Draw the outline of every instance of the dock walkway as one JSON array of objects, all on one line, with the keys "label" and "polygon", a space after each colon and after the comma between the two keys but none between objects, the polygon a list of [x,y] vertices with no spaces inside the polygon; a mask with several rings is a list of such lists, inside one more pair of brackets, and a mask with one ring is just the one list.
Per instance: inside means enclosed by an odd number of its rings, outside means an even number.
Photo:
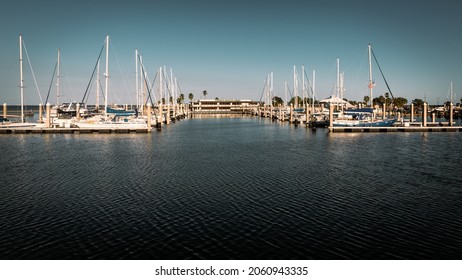
[{"label": "dock walkway", "polygon": [[147,133],[151,131],[147,129],[117,129],[97,128],[93,129],[83,128],[54,128],[32,127],[13,127],[11,128],[0,128],[0,134],[97,134],[126,133]]},{"label": "dock walkway", "polygon": [[369,132],[462,132],[462,126],[441,126],[437,127],[433,126],[422,127],[414,126],[410,126],[408,127],[329,127],[329,131],[335,133],[340,133]]}]

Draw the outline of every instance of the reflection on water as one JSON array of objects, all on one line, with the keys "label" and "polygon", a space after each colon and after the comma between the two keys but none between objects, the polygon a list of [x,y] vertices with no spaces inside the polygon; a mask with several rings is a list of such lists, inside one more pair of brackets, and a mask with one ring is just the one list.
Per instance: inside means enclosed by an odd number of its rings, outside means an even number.
[{"label": "reflection on water", "polygon": [[0,255],[6,259],[197,259],[344,259],[458,259],[462,248],[461,187],[460,133],[403,133],[329,134],[323,129],[314,131],[254,118],[196,119],[182,121],[151,134],[0,135],[2,150],[0,170],[2,177],[0,204]]}]

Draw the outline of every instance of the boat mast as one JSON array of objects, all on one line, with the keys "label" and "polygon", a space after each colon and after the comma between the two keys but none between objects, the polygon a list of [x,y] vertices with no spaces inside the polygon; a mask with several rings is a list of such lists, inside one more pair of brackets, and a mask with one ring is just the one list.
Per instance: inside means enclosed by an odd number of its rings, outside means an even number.
[{"label": "boat mast", "polygon": [[339,63],[339,58],[337,58],[337,69],[336,67],[337,72],[337,76],[336,91],[336,97],[339,97],[340,85],[340,78],[339,69],[340,65],[339,67],[340,61]]},{"label": "boat mast", "polygon": [[136,90],[135,95],[136,93],[136,99],[137,105],[138,111],[140,107],[139,100],[140,102],[139,93],[138,74],[138,51],[139,50],[135,49],[135,74]]},{"label": "boat mast", "polygon": [[313,70],[313,74],[312,95],[313,100],[312,101],[312,113],[314,116],[315,110],[315,70]]},{"label": "boat mast", "polygon": [[341,102],[342,113],[344,109],[344,102],[343,104],[344,96],[344,74],[343,70],[340,74],[340,86],[339,88],[341,101],[342,103]]},{"label": "boat mast", "polygon": [[305,72],[304,65],[302,65],[302,100],[303,108],[306,108],[306,103],[305,105],[306,98],[305,100],[306,95],[305,86]]},{"label": "boat mast", "polygon": [[109,35],[107,35],[106,38],[106,63],[105,82],[105,115],[107,118],[108,95],[108,86],[109,68],[109,63],[108,59],[109,53]]},{"label": "boat mast", "polygon": [[369,81],[370,99],[370,107],[373,108],[373,87],[375,86],[372,77],[372,69],[371,52],[371,44],[368,45],[368,49],[369,67]]},{"label": "boat mast", "polygon": [[293,80],[294,84],[294,107],[298,109],[298,87],[297,80],[296,67],[294,64],[294,82]]},{"label": "boat mast", "polygon": [[99,106],[100,88],[100,61],[98,58],[97,66],[97,70],[96,87],[96,102],[95,107],[98,113],[99,111]]},{"label": "boat mast", "polygon": [[[162,67],[159,67],[159,87],[160,101],[162,105],[163,102],[163,78]],[[161,117],[163,112],[159,112],[161,113]]]},{"label": "boat mast", "polygon": [[60,103],[60,48],[58,48],[57,66],[57,80],[56,87],[57,97],[57,105],[61,104]]},{"label": "boat mast", "polygon": [[23,43],[22,42],[22,34],[20,34],[19,37],[19,51],[20,71],[20,88],[21,108],[21,122],[23,123],[25,122],[24,115],[24,90],[23,71],[23,66],[22,47]]}]

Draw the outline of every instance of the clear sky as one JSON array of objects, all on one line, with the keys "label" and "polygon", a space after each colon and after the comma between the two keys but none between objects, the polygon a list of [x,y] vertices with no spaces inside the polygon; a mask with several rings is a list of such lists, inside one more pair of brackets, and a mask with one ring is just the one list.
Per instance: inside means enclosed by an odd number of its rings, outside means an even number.
[{"label": "clear sky", "polygon": [[[266,75],[273,71],[275,94],[285,99],[284,82],[293,88],[293,66],[297,65],[299,73],[303,64],[309,76],[316,69],[316,91],[319,98],[330,97],[336,78],[336,59],[340,57],[340,66],[345,76],[345,99],[360,101],[368,94],[367,44],[371,43],[393,93],[409,100],[424,98],[431,103],[444,102],[448,97],[449,83],[453,81],[458,101],[462,96],[462,12],[458,1],[350,1],[328,0],[320,1],[298,0],[272,1],[198,1],[190,0],[148,1],[142,0],[129,1],[7,0],[0,7],[0,103],[20,104],[18,35],[22,33],[42,97],[46,98],[57,56],[57,49],[61,48],[62,101],[81,100],[89,80],[100,49],[107,33],[111,36],[110,67],[112,102],[119,103],[135,102],[135,48],[139,49],[151,80],[159,66],[172,67],[185,97],[191,92],[199,99],[205,89],[208,93],[208,98],[260,100]],[[26,58],[24,62],[25,104],[36,104],[40,101]],[[387,90],[376,66],[373,71],[376,82],[375,95],[384,94]],[[51,104],[56,100],[54,87],[50,97]]]}]

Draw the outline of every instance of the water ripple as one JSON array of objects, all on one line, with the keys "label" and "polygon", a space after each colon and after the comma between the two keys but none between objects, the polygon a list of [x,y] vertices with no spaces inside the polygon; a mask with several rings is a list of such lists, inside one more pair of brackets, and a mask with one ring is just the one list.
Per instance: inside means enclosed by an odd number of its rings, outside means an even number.
[{"label": "water ripple", "polygon": [[460,135],[451,133],[351,134],[327,134],[321,130],[317,132],[250,119],[199,119],[182,121],[161,131],[146,135],[0,135],[0,145],[9,148],[2,152],[0,199],[0,256],[9,259],[458,259],[462,250],[461,185]]}]

